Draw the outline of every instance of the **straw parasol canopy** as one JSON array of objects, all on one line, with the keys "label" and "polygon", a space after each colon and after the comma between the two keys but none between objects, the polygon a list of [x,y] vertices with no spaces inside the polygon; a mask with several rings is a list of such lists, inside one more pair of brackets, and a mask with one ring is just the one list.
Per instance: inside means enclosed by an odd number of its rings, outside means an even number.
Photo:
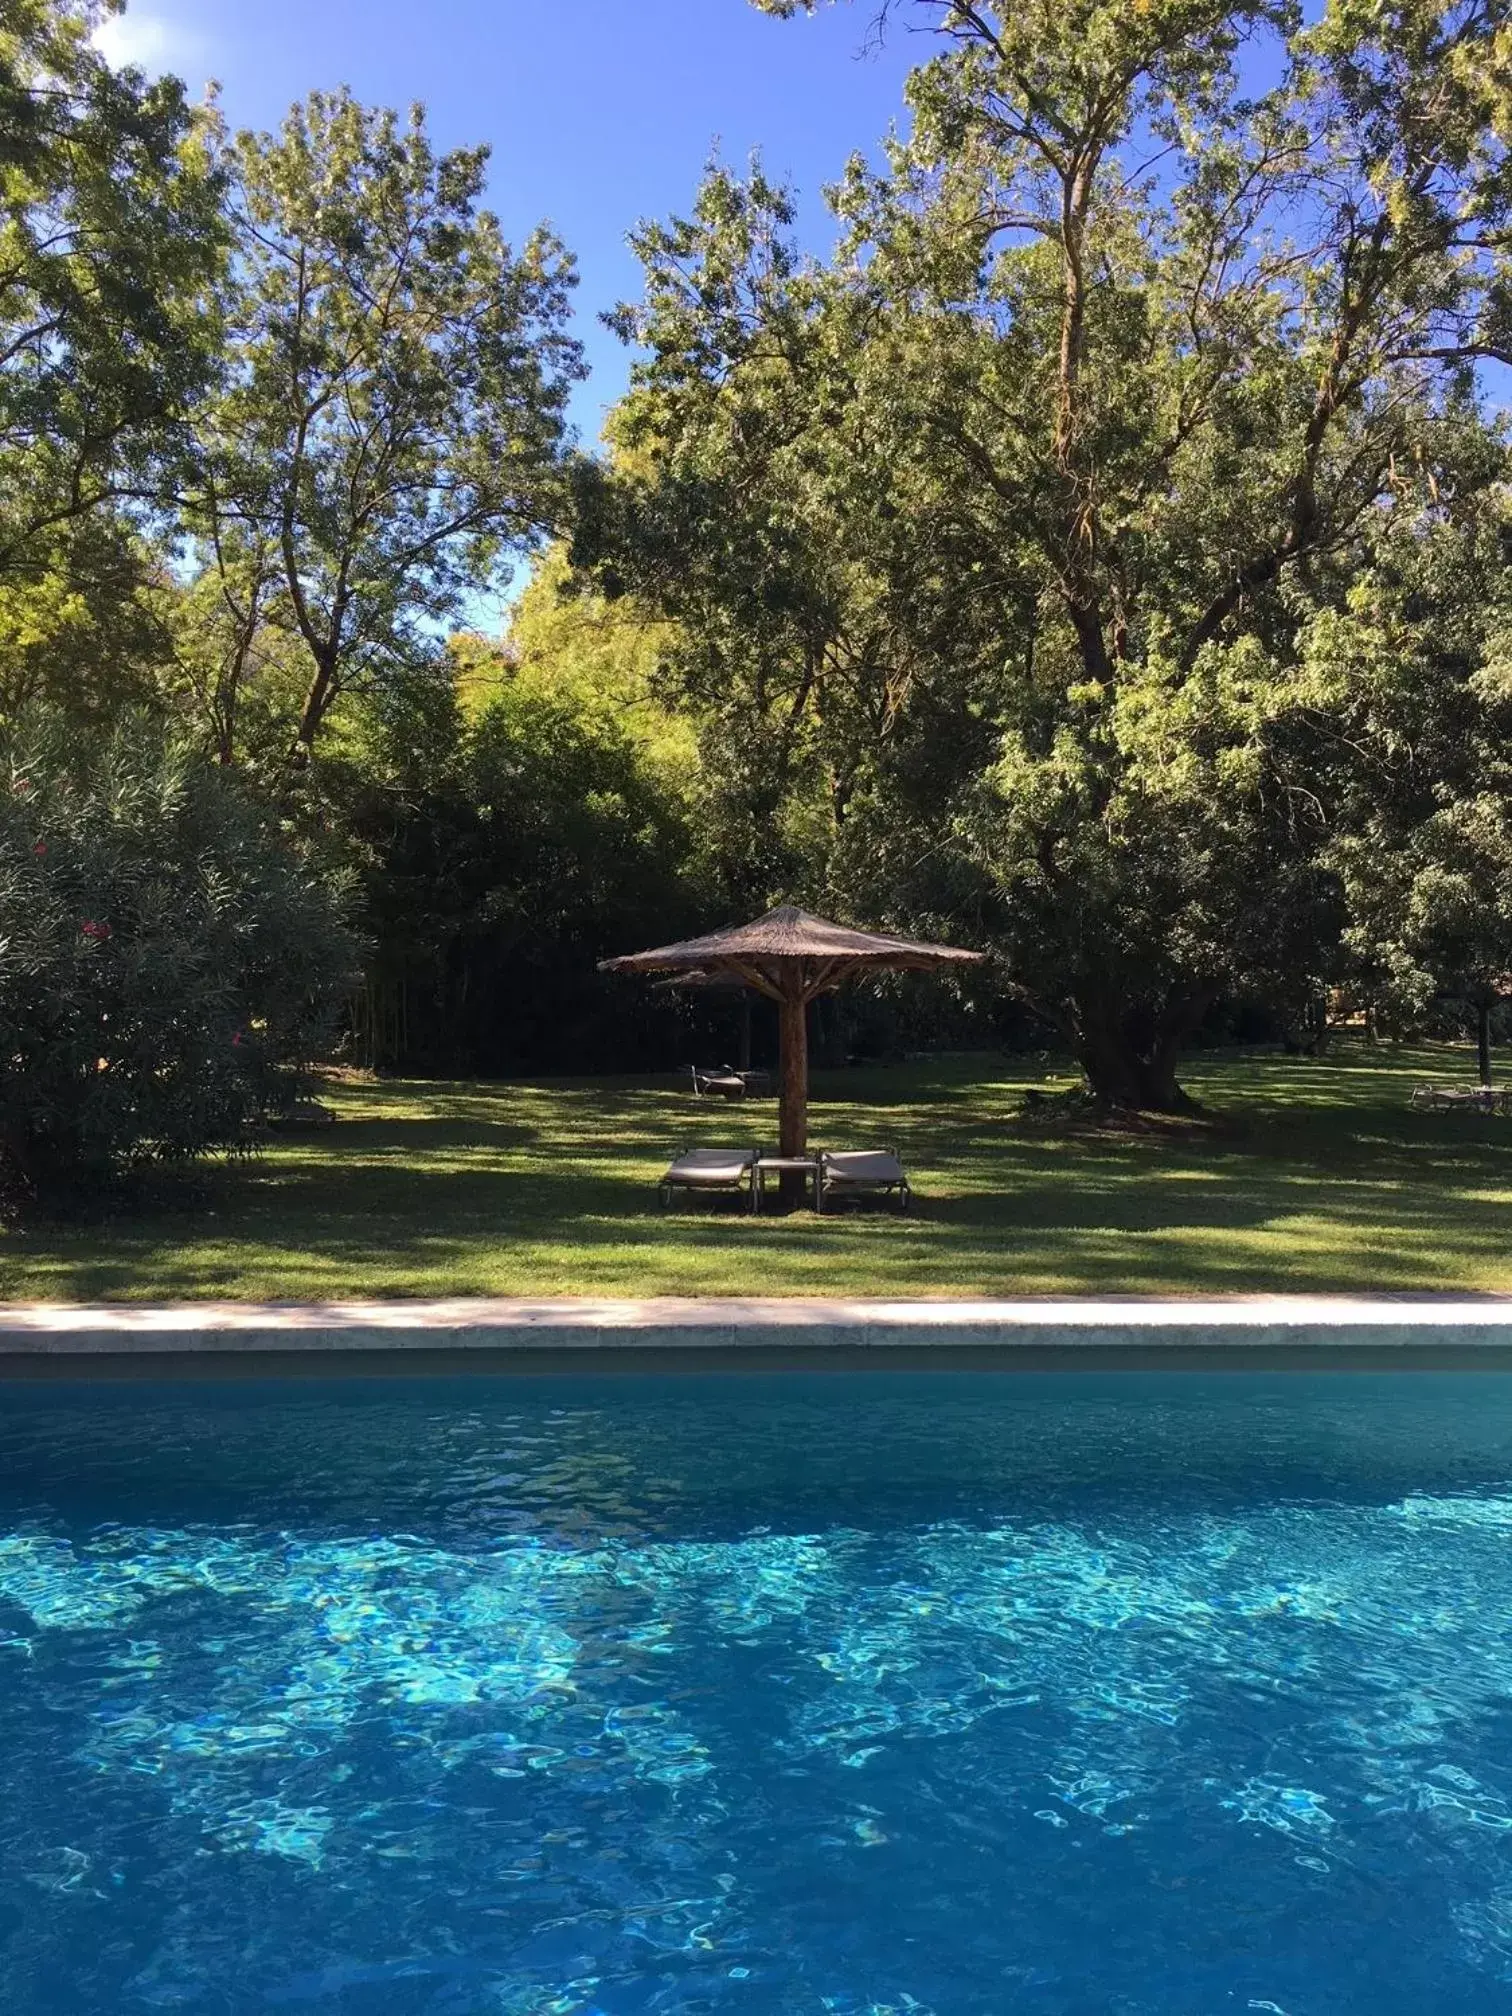
[{"label": "straw parasol canopy", "polygon": [[819,918],[793,906],[783,906],[754,921],[678,943],[602,961],[601,971],[696,976],[705,981],[728,977],[777,1001],[780,1012],[780,1152],[787,1157],[805,1154],[807,1141],[808,1073],[806,1011],[808,1002],[871,970],[930,970],[979,962],[982,953],[860,931]]}]

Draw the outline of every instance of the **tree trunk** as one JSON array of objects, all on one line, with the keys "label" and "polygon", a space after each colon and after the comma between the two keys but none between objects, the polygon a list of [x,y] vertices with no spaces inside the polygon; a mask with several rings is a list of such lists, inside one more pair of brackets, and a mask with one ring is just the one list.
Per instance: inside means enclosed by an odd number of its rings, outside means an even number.
[{"label": "tree trunk", "polygon": [[1482,1086],[1488,1088],[1492,1086],[1491,1002],[1483,999],[1477,1006],[1477,1038],[1479,1081]]},{"label": "tree trunk", "polygon": [[1141,1055],[1130,1043],[1104,1042],[1078,1045],[1078,1058],[1098,1105],[1110,1110],[1189,1116],[1199,1109],[1177,1080],[1174,1055]]},{"label": "tree trunk", "polygon": [[1214,997],[1206,992],[1171,1004],[1157,1016],[1142,1017],[1098,1003],[1078,1004],[1074,1049],[1095,1099],[1106,1110],[1190,1116],[1201,1110],[1178,1083],[1177,1065],[1182,1043],[1198,1025]]},{"label": "tree trunk", "polygon": [[1311,1032],[1311,1055],[1321,1058],[1326,1055],[1330,1046],[1332,1031],[1329,1015],[1329,999],[1326,991],[1320,991],[1312,1003],[1309,1013],[1309,1025]]},{"label": "tree trunk", "polygon": [[[807,1009],[796,981],[780,1000],[779,1152],[783,1156],[801,1156],[807,1152],[808,1061],[807,1054]],[[783,1172],[780,1195],[784,1205],[793,1206],[803,1202],[804,1183],[800,1172]]]},{"label": "tree trunk", "polygon": [[294,740],[289,753],[289,761],[292,771],[301,772],[309,767],[316,739],[337,692],[336,661],[334,653],[317,660],[317,670],[307,690]]}]

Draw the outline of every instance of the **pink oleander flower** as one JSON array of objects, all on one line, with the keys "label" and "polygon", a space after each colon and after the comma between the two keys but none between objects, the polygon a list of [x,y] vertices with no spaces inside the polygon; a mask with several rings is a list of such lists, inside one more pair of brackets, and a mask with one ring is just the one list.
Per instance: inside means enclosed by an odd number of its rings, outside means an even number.
[{"label": "pink oleander flower", "polygon": [[44,857],[48,851],[47,844],[42,841],[38,841],[34,846],[32,851],[36,857]]},{"label": "pink oleander flower", "polygon": [[111,928],[108,923],[92,920],[83,920],[80,927],[82,934],[100,942],[107,939],[111,936]]}]

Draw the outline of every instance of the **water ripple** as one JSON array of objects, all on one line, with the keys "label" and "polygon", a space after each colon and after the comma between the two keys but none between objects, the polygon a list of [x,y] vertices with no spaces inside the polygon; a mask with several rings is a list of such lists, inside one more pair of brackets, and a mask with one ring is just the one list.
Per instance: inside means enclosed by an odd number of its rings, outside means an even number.
[{"label": "water ripple", "polygon": [[[955,1433],[883,1415],[872,1518],[848,1435],[799,1382],[758,1395],[733,1424],[720,1398],[669,1426],[654,1389],[481,1407],[474,1388],[433,1395],[395,1479],[403,1405],[371,1410],[340,1394],[289,1414],[168,1393],[131,1419],[58,1400],[0,1428],[17,1502],[0,1535],[0,1925],[9,2016],[178,2008],[631,2016],[634,2011],[1082,2012],[1198,2016],[1231,2005],[1315,2016],[1504,2009],[1512,1979],[1512,1411],[1467,1479],[1455,1434],[1485,1394],[1375,1388],[1351,1404],[1348,1476],[1331,1488],[1299,1381],[1290,1444],[1270,1404],[1266,1471],[1239,1463],[1244,1381],[1222,1382],[1155,1432],[1169,1465],[1150,1474],[1148,1401],[1100,1397],[1094,1465],[1078,1398],[984,1385],[975,1398],[974,1476],[963,1494]],[[76,1439],[129,1427],[131,1451],[49,1479],[71,1420]],[[901,1508],[896,1454],[931,1433],[937,1489],[917,1448]],[[1359,1409],[1381,1422],[1383,1475],[1372,1485]],[[1047,1433],[1060,1437],[1062,1474],[1030,1492]],[[784,1508],[752,1488],[764,1468],[797,1481]],[[196,1469],[209,1436],[226,1454],[212,1491]],[[1425,1451],[1402,1489],[1407,1439]]]}]

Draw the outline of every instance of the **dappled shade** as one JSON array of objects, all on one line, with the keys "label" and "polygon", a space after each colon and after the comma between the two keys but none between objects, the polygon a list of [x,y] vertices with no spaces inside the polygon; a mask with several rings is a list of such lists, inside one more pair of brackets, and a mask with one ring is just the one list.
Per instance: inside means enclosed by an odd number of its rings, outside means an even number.
[{"label": "dappled shade", "polygon": [[984,955],[974,951],[859,930],[828,921],[793,906],[780,906],[753,922],[601,962],[602,971],[693,976],[709,982],[726,975],[777,1001],[780,1008],[780,1150],[786,1156],[806,1153],[808,1086],[806,1011],[809,1002],[870,970],[926,970],[979,962]]}]

